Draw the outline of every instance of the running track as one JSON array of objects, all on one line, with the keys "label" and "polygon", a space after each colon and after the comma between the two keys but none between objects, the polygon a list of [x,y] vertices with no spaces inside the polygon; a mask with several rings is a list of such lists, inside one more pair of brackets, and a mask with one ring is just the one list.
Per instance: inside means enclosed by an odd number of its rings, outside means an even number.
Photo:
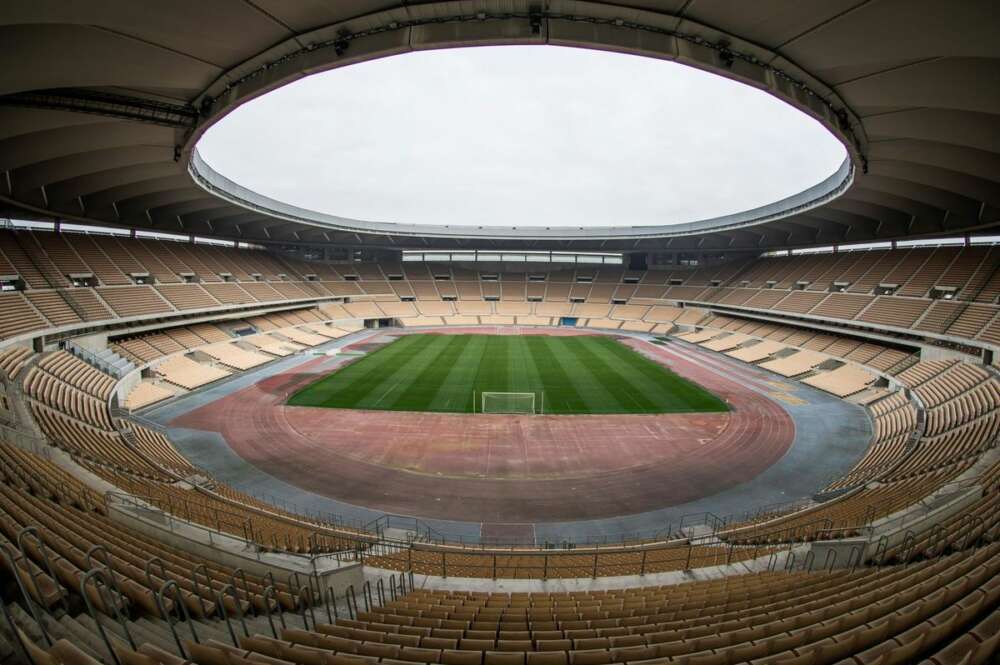
[{"label": "running track", "polygon": [[328,372],[331,360],[322,358],[300,365],[292,372],[275,375],[174,419],[170,426],[219,432],[238,455],[269,474],[308,491],[346,502],[396,514],[487,523],[524,523],[597,519],[633,514],[685,503],[720,492],[757,476],[783,456],[794,439],[794,422],[777,403],[741,384],[749,377],[721,375],[720,369],[645,342],[627,340],[630,345],[724,398],[733,409],[727,414],[683,414],[628,416],[502,416],[356,411],[284,406],[286,394]]}]

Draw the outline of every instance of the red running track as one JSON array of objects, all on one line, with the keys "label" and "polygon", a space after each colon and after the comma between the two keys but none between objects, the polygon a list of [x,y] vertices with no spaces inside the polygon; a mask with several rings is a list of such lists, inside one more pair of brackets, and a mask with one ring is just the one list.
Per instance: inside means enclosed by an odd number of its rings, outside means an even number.
[{"label": "red running track", "polygon": [[171,426],[219,432],[239,456],[267,473],[312,493],[390,513],[466,521],[514,523],[598,519],[650,511],[699,499],[752,479],[781,458],[794,440],[794,422],[777,403],[718,373],[647,343],[641,343],[646,354],[725,399],[733,410],[724,414],[676,414],[620,416],[500,416],[347,410],[284,406],[287,394],[331,370],[329,358],[313,360],[178,417]]}]

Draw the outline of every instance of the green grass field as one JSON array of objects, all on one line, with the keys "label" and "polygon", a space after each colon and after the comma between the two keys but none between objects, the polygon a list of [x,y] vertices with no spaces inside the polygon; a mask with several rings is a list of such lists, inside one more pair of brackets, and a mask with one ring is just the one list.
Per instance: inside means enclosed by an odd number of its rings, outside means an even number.
[{"label": "green grass field", "polygon": [[617,414],[727,411],[727,406],[721,399],[606,336],[573,336],[413,335],[406,335],[295,393],[289,400],[289,405],[363,409],[468,413],[480,410],[480,392],[536,392],[536,410],[542,408],[546,414]]}]

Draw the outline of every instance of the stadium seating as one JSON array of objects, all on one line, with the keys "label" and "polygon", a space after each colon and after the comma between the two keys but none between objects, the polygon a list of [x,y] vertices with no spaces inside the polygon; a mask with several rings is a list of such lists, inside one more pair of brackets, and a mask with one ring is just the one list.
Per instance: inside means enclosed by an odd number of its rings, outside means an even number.
[{"label": "stadium seating", "polygon": [[[112,336],[111,349],[152,373],[123,400],[134,410],[359,329],[361,319],[395,319],[403,325],[554,325],[564,316],[599,329],[665,334],[805,382],[869,407],[875,433],[869,450],[853,469],[823,490],[836,497],[805,509],[766,511],[725,525],[716,543],[688,544],[671,541],[554,553],[478,551],[458,546],[422,544],[392,552],[359,554],[370,565],[449,576],[571,577],[669,571],[756,558],[776,545],[850,535],[976,472],[986,488],[996,480],[975,463],[996,441],[1000,400],[995,373],[960,360],[921,362],[906,339],[870,341],[851,329],[816,329],[795,318],[756,320],[753,313],[802,315],[891,329],[901,328],[989,343],[997,328],[995,248],[944,248],[759,259],[715,267],[638,272],[581,269],[551,273],[544,282],[529,282],[525,274],[501,274],[495,282],[462,268],[359,263],[342,266],[316,264],[261,252],[148,240],[81,236],[80,244],[39,232],[2,231],[2,255],[28,288],[1,296],[11,303],[0,322],[5,337],[119,317],[128,319],[278,303],[283,311],[253,312],[217,323],[177,321],[137,335],[124,328]],[[116,421],[108,406],[115,380],[65,352],[34,355],[23,347],[7,347],[0,363],[10,377],[21,375],[30,408],[46,437],[99,477],[195,522],[245,537],[245,514],[258,523],[251,538],[262,548],[294,552],[339,551],[369,537],[334,524],[314,525],[213,481],[194,487],[179,486],[177,477],[203,476],[154,431]],[[326,299],[350,293],[352,302],[322,301],[287,310],[288,301]],[[986,501],[970,512],[981,517],[984,533],[993,526]],[[72,286],[68,275],[91,273],[97,281],[90,286]],[[932,289],[952,289],[952,300],[930,299]],[[151,275],[152,283],[132,283],[135,275]],[[955,533],[969,533],[969,524],[955,522]],[[886,284],[895,289],[891,296],[874,292]],[[44,262],[31,253],[49,247]]]},{"label": "stadium seating", "polygon": [[957,555],[916,566],[830,575],[763,574],[671,586],[591,592],[511,594],[419,590],[353,620],[317,626],[315,631],[285,630],[282,643],[264,638],[245,639],[243,648],[302,663],[310,649],[348,656],[376,656],[414,662],[463,664],[672,662],[705,663],[764,662],[831,663],[853,656],[860,662],[903,662],[918,655],[985,653],[995,645],[1000,562],[996,545],[972,554]]},{"label": "stadium seating", "polygon": [[[128,529],[108,517],[102,498],[60,467],[47,460],[0,441],[0,473],[5,481],[0,486],[0,530],[6,541],[16,541],[20,528],[30,526],[36,527],[40,544],[32,553],[33,562],[55,572],[55,578],[46,580],[47,586],[63,590],[51,595],[44,605],[51,606],[55,599],[71,590],[78,591],[83,574],[91,568],[87,555],[93,545],[102,545],[110,556],[107,560],[120,578],[120,588],[129,601],[151,614],[159,614],[152,596],[165,579],[160,576],[161,570],[182,587],[184,600],[193,616],[203,616],[214,607],[216,600],[212,591],[232,581],[232,571]],[[244,602],[263,603],[262,591],[266,585],[261,578],[247,575],[247,585],[236,590]],[[291,608],[291,599],[284,584],[275,582],[280,588],[279,599]],[[155,558],[160,564],[152,576],[144,575],[148,562]],[[101,596],[95,596],[94,603],[103,603]]]},{"label": "stadium seating", "polygon": [[192,390],[208,384],[230,375],[229,371],[220,367],[202,364],[184,356],[178,355],[169,358],[156,366],[154,372],[164,380],[181,388]]},{"label": "stadium seating", "polygon": [[[739,308],[745,311],[842,321],[889,330],[907,330],[997,344],[1000,339],[997,298],[1000,292],[999,249],[988,246],[875,250],[816,256],[766,258],[687,270],[655,270],[633,273],[617,270],[570,270],[541,282],[529,282],[525,273],[501,274],[496,281],[483,281],[478,273],[447,267],[439,271],[444,279],[428,279],[428,271],[402,270],[389,264],[364,264],[352,268],[323,266],[290,258],[227,248],[142,239],[81,235],[79,244],[47,232],[3,231],[0,248],[13,273],[22,276],[26,291],[6,294],[0,339],[49,328],[144,316],[175,315],[188,311],[341,296],[388,300],[384,308],[373,302],[357,302],[348,310],[351,318],[396,318],[404,322],[422,317],[513,317],[514,324],[537,325],[545,318],[574,317],[606,329],[618,327],[610,321],[695,324],[694,314],[670,311],[674,301]],[[69,287],[69,274],[92,274],[97,288]],[[55,259],[31,259],[43,247],[58,248]],[[132,284],[135,275],[154,278],[154,285]],[[507,319],[488,318],[477,322],[502,325]],[[529,290],[542,301],[528,302]],[[621,283],[627,277],[640,280],[638,284]],[[441,301],[444,296],[458,298],[458,302]],[[399,302],[400,298],[415,298],[415,302]]]},{"label": "stadium seating", "polygon": [[[1000,548],[995,544],[975,550],[966,550],[914,564],[834,572],[769,572],[665,586],[648,586],[597,591],[514,593],[416,589],[330,623],[307,622],[274,630],[274,635],[233,633],[231,645],[228,639],[182,640],[183,654],[200,665],[242,661],[312,665],[320,663],[441,663],[449,665],[554,665],[628,663],[906,663],[990,663],[1000,642]],[[134,645],[118,639],[113,648],[124,663],[179,665],[185,661],[151,640]],[[22,635],[36,662],[90,663],[83,644],[61,640],[47,648]],[[167,637],[161,622],[146,621],[147,635]],[[208,626],[198,621],[203,636]]]}]

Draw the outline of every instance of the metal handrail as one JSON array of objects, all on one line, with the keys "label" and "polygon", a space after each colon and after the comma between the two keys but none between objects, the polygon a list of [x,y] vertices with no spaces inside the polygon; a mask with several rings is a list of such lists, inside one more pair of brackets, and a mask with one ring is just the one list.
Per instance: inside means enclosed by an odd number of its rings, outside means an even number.
[{"label": "metal handrail", "polygon": [[[216,514],[231,516],[239,519],[243,527],[243,536],[198,522],[187,519],[170,509],[181,506],[151,496],[135,495],[109,491],[104,494],[105,502],[109,507],[116,502],[122,505],[159,514],[192,527],[216,533],[235,540],[252,549],[260,549],[264,544],[248,536],[253,536],[253,521],[236,513],[215,510]],[[352,554],[357,550],[344,550],[316,554],[303,554],[284,550],[281,554],[303,561],[305,565],[313,565],[317,562],[325,559],[340,560],[345,553]],[[346,541],[354,539],[356,544],[364,546],[372,546],[379,544],[386,546],[394,545],[402,549],[410,545],[402,541],[391,541],[381,542],[359,536],[345,535],[330,536]]]},{"label": "metal handrail", "polygon": [[[353,584],[347,586],[345,593],[345,597],[347,604],[348,611],[350,619],[355,620],[358,615],[358,609],[355,590]],[[346,593],[349,592],[349,595]]]},{"label": "metal handrail", "polygon": [[[240,567],[232,569],[230,576],[230,584],[235,590],[239,589],[237,582],[237,578],[241,579],[243,583],[243,592],[251,614],[256,612],[253,600],[253,596],[250,590],[245,571]],[[236,600],[237,604],[241,603],[237,595]],[[273,583],[273,575],[272,580]]]},{"label": "metal handrail", "polygon": [[863,548],[856,546],[852,546],[849,551],[847,565],[848,568],[850,568],[852,573],[856,570],[857,566],[862,563],[864,556]]},{"label": "metal handrail", "polygon": [[[17,560],[13,558],[7,548],[0,547],[0,550],[7,561],[8,565],[13,572],[13,576],[18,588],[33,619],[39,627],[46,642],[50,647],[54,643],[38,612],[35,601],[24,586],[23,580],[20,574],[18,574]],[[6,605],[0,598],[0,605],[4,606],[4,612],[7,613]],[[12,620],[8,615],[8,619],[11,623],[12,627],[16,627]],[[27,557],[22,553],[20,556],[28,561]]]},{"label": "metal handrail", "polygon": [[789,551],[785,564],[784,568],[785,572],[793,572],[796,564],[796,555],[793,551]]},{"label": "metal handrail", "polygon": [[[28,537],[34,538],[38,543],[36,547],[39,551],[47,574],[53,580],[59,579],[52,566],[45,542],[41,538],[39,530],[34,526],[29,525],[22,528],[16,535],[16,545],[22,556],[27,561],[31,560],[25,548],[25,542]],[[40,588],[37,581],[38,577],[33,568],[29,565],[27,568],[27,572],[32,582],[33,587],[37,590]],[[64,611],[68,611],[68,601],[65,594],[60,594],[60,602]]]},{"label": "metal handrail", "polygon": [[[154,563],[158,563],[160,568],[160,580],[166,581],[166,580],[170,579],[166,572],[164,562],[158,557],[153,557],[147,559],[144,568],[145,577],[148,589],[157,589],[158,585],[154,580],[151,568]],[[162,608],[158,607],[161,611],[161,618],[167,619],[167,615],[162,613]]]},{"label": "metal handrail", "polygon": [[[298,555],[291,553],[286,554],[309,562],[314,566],[320,560],[332,560],[341,563],[366,563],[367,557],[399,554],[421,546],[414,543],[388,539],[377,541],[368,540],[355,542],[355,549],[345,550],[317,555]],[[584,548],[591,553],[596,554],[625,551],[657,550],[696,546],[700,544],[717,544],[717,539],[711,535],[702,537],[630,544],[622,543]],[[547,553],[534,547],[526,547],[522,549],[512,548],[505,552],[481,546],[474,550],[477,554],[487,554],[496,557],[511,553],[527,556],[545,557]],[[107,493],[107,500],[140,506],[138,499],[132,496],[115,493]],[[451,543],[441,545],[423,545],[423,547],[432,547],[442,551],[469,552],[472,548]],[[750,530],[757,537],[773,534],[775,530],[766,530],[759,528]],[[227,532],[227,536],[253,546],[258,544]],[[497,567],[492,564],[483,567],[489,570]],[[579,549],[575,549],[574,554],[585,554]],[[195,526],[208,529],[204,525],[191,523]],[[171,514],[172,519],[181,519],[176,517]],[[409,565],[403,569],[408,571]]]},{"label": "metal handrail", "polygon": [[179,612],[183,614],[192,635],[194,644],[201,644],[186,605],[183,601],[179,585],[173,579],[167,579],[158,590],[154,597],[158,610],[164,618],[177,646],[179,655],[190,661],[190,656],[184,647],[176,629],[176,623],[170,613],[167,612],[164,601],[167,590],[174,590],[174,606],[180,608]]},{"label": "metal handrail", "polygon": [[273,596],[277,611],[283,629],[287,628],[283,614],[283,608],[277,598],[277,594],[273,585],[268,585],[264,590],[262,596],[267,620],[274,638],[278,640],[278,633],[275,627],[270,607],[270,601]]},{"label": "metal handrail", "polygon": [[225,622],[232,641],[234,646],[239,647],[239,642],[233,629],[229,614],[225,609],[224,600],[226,592],[230,591],[236,602],[236,608],[237,616],[242,626],[243,632],[245,637],[249,637],[250,635],[242,609],[240,599],[235,588],[231,584],[227,584],[215,591],[220,616]]},{"label": "metal handrail", "polygon": [[365,611],[370,612],[374,607],[374,601],[372,594],[370,580],[365,579],[362,586],[363,594],[363,598],[365,602]]},{"label": "metal handrail", "polygon": [[932,528],[928,539],[927,552],[931,552],[935,555],[942,554],[946,548],[948,539],[947,530],[941,523],[936,523]]},{"label": "metal handrail", "polygon": [[119,595],[124,597],[119,583],[111,562],[110,556],[106,549],[103,545],[97,544],[88,549],[85,555],[85,562],[89,570],[95,568],[93,561],[94,554],[102,553],[104,561],[102,565],[106,571],[112,586]]},{"label": "metal handrail", "polygon": [[193,590],[194,595],[197,597],[203,617],[207,617],[209,613],[205,604],[198,579],[198,573],[201,571],[206,580],[209,592],[211,592],[211,578],[208,572],[207,565],[203,563],[196,566],[192,569],[191,577]]},{"label": "metal handrail", "polygon": [[[111,643],[104,626],[99,612],[95,612],[86,589],[88,582],[94,580],[94,586],[103,605],[109,605],[114,608],[115,617],[121,627],[132,650],[136,650],[136,644],[129,629],[127,620],[120,610],[120,602],[113,600],[109,603],[105,598],[104,589],[113,588],[107,574],[103,568],[94,568],[85,574],[80,581],[80,592],[84,599],[88,612],[98,628],[98,632],[110,655],[117,665],[123,665],[116,650]],[[95,582],[99,578],[103,585],[99,585]]]},{"label": "metal handrail", "polygon": [[814,564],[815,558],[815,550],[810,549],[806,554],[803,560],[803,570],[811,572]]},{"label": "metal handrail", "polygon": [[[978,515],[967,514],[963,516],[963,520],[960,528],[965,529],[965,522],[967,517],[971,526],[965,536],[961,549],[966,549],[968,548],[973,535],[975,532],[975,524],[978,522],[982,531],[985,531],[985,522],[983,518]],[[982,532],[976,537],[977,541],[982,536]]]},{"label": "metal handrail", "polygon": [[[330,604],[332,605],[333,616],[331,622],[335,621],[339,619],[339,614],[335,592],[332,586],[328,586],[327,588],[330,600]],[[346,594],[345,597],[346,600]]]},{"label": "metal handrail", "polygon": [[[311,587],[307,585],[304,585],[298,589],[298,596],[296,604],[301,614],[304,628],[309,631],[309,619],[311,617],[314,630],[317,624],[315,616],[314,606]],[[309,612],[309,618],[306,613],[307,608]],[[308,600],[306,597],[308,594]]]},{"label": "metal handrail", "polygon": [[[105,503],[109,506],[116,501],[124,505],[141,509],[145,511],[156,511],[178,521],[239,539],[241,538],[232,532],[224,531],[218,526],[214,529],[209,525],[193,521],[182,516],[181,513],[192,514],[187,501],[177,503],[169,499],[164,499],[150,495],[136,495],[110,491],[105,493]],[[248,521],[245,517],[239,513],[223,511],[214,508],[217,526],[220,522],[219,516],[225,516],[235,523]],[[258,545],[260,544],[244,537],[243,542],[250,544]],[[244,524],[244,536],[247,532]]]},{"label": "metal handrail", "polygon": [[[325,608],[329,622],[332,623],[333,619],[331,613],[331,609],[325,593],[322,586],[322,582],[317,571],[314,570],[309,574],[308,579],[310,586],[310,599],[314,600],[318,595]],[[311,586],[315,583],[315,589]]]}]

